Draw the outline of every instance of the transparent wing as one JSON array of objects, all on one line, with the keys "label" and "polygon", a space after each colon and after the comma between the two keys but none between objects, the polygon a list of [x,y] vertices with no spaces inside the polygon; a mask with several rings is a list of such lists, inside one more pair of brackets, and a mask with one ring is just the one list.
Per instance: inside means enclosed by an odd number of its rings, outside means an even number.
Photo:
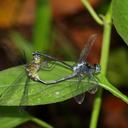
[{"label": "transparent wing", "polygon": [[29,86],[29,82],[30,80],[27,76],[24,87],[23,92],[20,103],[20,106],[27,105],[28,103],[28,96]]},{"label": "transparent wing", "polygon": [[97,35],[98,34],[94,34],[90,36],[87,42],[81,52],[80,55],[78,62],[80,62],[84,59],[86,59],[91,49],[91,48],[93,45],[96,39]]},{"label": "transparent wing", "polygon": [[98,88],[98,86],[94,87],[88,91],[90,94],[95,94],[97,92]]},{"label": "transparent wing", "polygon": [[84,100],[85,96],[85,93],[83,93],[79,95],[75,97],[74,96],[75,101],[79,104],[82,104]]},{"label": "transparent wing", "polygon": [[[84,91],[82,91],[84,92],[79,95],[74,97],[75,101],[79,104],[80,104],[84,101],[85,95]],[[79,76],[77,79],[78,79],[76,82],[76,87],[78,90],[80,85],[81,87],[82,81],[83,78]]]},{"label": "transparent wing", "polygon": [[95,82],[96,83],[92,85],[95,85],[91,87],[93,88],[89,88],[91,89],[87,91],[91,94],[95,94],[97,91],[99,86],[97,85],[99,85],[98,80],[98,78],[97,77],[93,75],[89,80],[91,80]]},{"label": "transparent wing", "polygon": [[77,94],[75,93],[79,94],[81,94],[74,97],[74,98],[77,103],[80,104],[84,101],[85,96],[85,92],[88,92],[86,91],[93,93],[93,95],[96,91],[98,87],[98,81],[97,83],[93,80],[95,79],[91,80],[95,82],[94,85],[90,80],[89,82],[88,77],[83,76],[85,77],[78,76],[80,77],[74,78],[75,79],[71,81],[74,81],[70,83],[73,84],[70,86],[75,86],[75,91],[72,93],[74,93],[73,96]]},{"label": "transparent wing", "polygon": [[10,101],[11,103],[12,98],[12,96],[13,98],[18,89],[20,84],[19,84],[22,79],[24,78],[25,72],[24,72],[20,74],[13,83],[2,92],[0,96],[0,105],[9,104]]}]

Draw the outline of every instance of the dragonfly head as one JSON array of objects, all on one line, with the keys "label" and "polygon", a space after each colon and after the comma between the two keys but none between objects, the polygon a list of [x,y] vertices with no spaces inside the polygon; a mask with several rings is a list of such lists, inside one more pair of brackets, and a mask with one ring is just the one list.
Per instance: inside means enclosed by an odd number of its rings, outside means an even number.
[{"label": "dragonfly head", "polygon": [[95,73],[100,73],[101,71],[101,66],[98,64],[94,64],[95,69]]},{"label": "dragonfly head", "polygon": [[33,52],[32,55],[33,55],[33,59],[35,63],[40,63],[41,59],[41,55],[40,52]]}]

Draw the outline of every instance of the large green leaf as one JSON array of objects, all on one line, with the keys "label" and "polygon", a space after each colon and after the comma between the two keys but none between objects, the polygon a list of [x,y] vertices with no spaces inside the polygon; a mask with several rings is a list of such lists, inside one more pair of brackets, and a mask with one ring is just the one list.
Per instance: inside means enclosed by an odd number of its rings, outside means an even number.
[{"label": "large green leaf", "polygon": [[[74,79],[70,79],[72,80],[65,81],[55,85],[43,85],[43,84],[31,81],[29,82],[29,86],[28,103],[24,104],[25,105],[32,105],[47,104],[59,102],[69,99],[77,95],[87,91],[95,87],[93,80],[91,85],[91,83],[89,84],[87,79],[84,80],[85,84],[82,84],[78,89],[75,85],[77,81]],[[17,76],[21,76],[22,72],[24,72],[24,67],[22,66],[18,66],[20,67],[11,68],[0,72],[0,82],[1,80],[0,87],[0,92],[5,96],[1,96],[0,101],[0,105],[5,105],[10,106],[19,105],[23,92],[25,83],[25,79],[28,77],[25,75],[23,75],[23,79],[13,85],[14,84],[10,84],[17,79]],[[61,66],[57,65],[53,70],[49,71],[40,71],[40,77],[44,79],[45,80],[52,80],[61,78],[68,75],[69,74],[73,73],[72,72]],[[114,95],[118,97],[127,103],[128,103],[128,97],[123,94],[115,87],[109,83],[105,77],[101,74],[97,76],[100,81],[99,85],[109,91]],[[6,91],[3,90],[7,90],[8,87],[9,89],[10,90]]]},{"label": "large green leaf", "polygon": [[113,13],[112,18],[113,16],[113,22],[115,26],[117,31],[119,34],[123,39],[126,43],[128,46],[128,24],[127,26],[128,22],[128,0],[112,0],[112,9]]},{"label": "large green leaf", "polygon": [[128,88],[128,83],[127,85],[128,81],[127,77],[128,75],[128,71],[127,73],[126,68],[128,65],[128,58],[127,60],[128,56],[128,49],[126,48],[127,49],[123,48],[117,48],[111,52],[110,55],[108,65],[108,70],[107,75],[110,81],[114,84],[119,86],[120,85],[126,85]]}]

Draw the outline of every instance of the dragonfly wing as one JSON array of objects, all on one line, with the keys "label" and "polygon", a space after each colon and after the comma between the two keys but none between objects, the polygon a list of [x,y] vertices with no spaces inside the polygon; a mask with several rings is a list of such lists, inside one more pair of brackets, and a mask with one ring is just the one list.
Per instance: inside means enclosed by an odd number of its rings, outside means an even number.
[{"label": "dragonfly wing", "polygon": [[98,34],[94,34],[90,36],[87,42],[86,44],[85,42],[85,45],[80,54],[80,56],[78,62],[82,62],[83,59],[86,59],[90,51],[90,50],[94,43],[96,39],[97,35]]},{"label": "dragonfly wing", "polygon": [[[80,104],[84,101],[85,95],[84,91],[82,94],[81,92],[81,94],[74,97],[75,101],[79,104]],[[78,91],[79,87],[80,85],[81,87],[82,81],[82,77],[78,76],[78,78],[76,84],[76,88]]]},{"label": "dragonfly wing", "polygon": [[83,93],[79,95],[74,97],[75,101],[79,104],[82,104],[84,100],[85,96],[85,93]]},{"label": "dragonfly wing", "polygon": [[8,87],[0,94],[0,105],[8,104],[12,99],[13,96],[18,89],[19,87],[19,82],[23,79],[25,72],[24,72],[19,75],[18,76],[14,82]]},{"label": "dragonfly wing", "polygon": [[95,87],[91,89],[88,91],[90,94],[95,94],[97,92],[98,88],[99,87]]},{"label": "dragonfly wing", "polygon": [[98,84],[98,80],[94,75],[91,77],[91,81],[92,79],[96,84],[93,85],[95,86],[88,91],[90,94],[95,94],[97,92],[99,83]]},{"label": "dragonfly wing", "polygon": [[20,103],[20,106],[27,105],[28,103],[28,96],[29,86],[29,82],[30,80],[27,76],[24,87],[23,92]]}]

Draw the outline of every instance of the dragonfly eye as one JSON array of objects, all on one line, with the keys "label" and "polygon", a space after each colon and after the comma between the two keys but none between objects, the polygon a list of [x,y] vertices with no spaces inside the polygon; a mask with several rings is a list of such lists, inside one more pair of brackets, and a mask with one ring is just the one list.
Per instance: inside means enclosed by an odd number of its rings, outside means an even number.
[{"label": "dragonfly eye", "polygon": [[100,73],[101,69],[101,66],[98,64],[94,64],[95,69],[95,73]]}]

